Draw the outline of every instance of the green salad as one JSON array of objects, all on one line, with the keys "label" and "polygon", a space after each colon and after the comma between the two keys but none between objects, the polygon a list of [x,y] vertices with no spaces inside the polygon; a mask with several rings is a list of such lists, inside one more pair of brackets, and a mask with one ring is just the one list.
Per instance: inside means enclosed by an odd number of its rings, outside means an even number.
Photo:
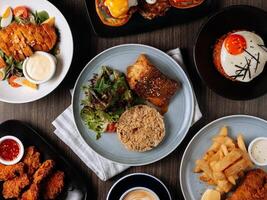
[{"label": "green salad", "polygon": [[83,89],[85,96],[81,103],[83,107],[81,111],[81,117],[82,119],[88,127],[90,129],[96,132],[96,139],[100,139],[102,132],[112,132],[116,131],[116,123],[121,115],[127,108],[131,107],[141,101],[130,89],[125,78],[124,74],[118,71],[105,66],[103,66],[99,74],[95,74],[93,78],[89,81],[88,85],[83,86]]}]

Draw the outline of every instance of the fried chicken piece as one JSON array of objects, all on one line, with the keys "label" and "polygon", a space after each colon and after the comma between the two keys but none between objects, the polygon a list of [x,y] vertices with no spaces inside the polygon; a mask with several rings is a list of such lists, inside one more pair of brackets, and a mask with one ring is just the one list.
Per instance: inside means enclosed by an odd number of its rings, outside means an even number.
[{"label": "fried chicken piece", "polygon": [[41,164],[40,161],[40,154],[34,146],[31,146],[26,149],[24,157],[22,161],[26,166],[27,174],[31,176],[32,175],[33,175],[35,171],[39,168]]},{"label": "fried chicken piece", "polygon": [[139,13],[145,18],[151,20],[159,16],[164,16],[167,11],[168,11],[171,6],[169,2],[169,0],[157,0],[157,2],[153,4],[150,4],[145,1],[147,0],[140,0],[138,8],[139,8]]},{"label": "fried chicken piece", "polygon": [[169,102],[171,98],[180,87],[180,84],[176,81],[169,78],[163,74],[160,70],[153,66],[144,54],[141,54],[135,63],[127,68],[127,75],[126,75],[130,88],[136,92],[139,96],[147,100],[156,106],[160,107],[163,112],[168,106]]},{"label": "fried chicken piece", "polygon": [[12,179],[18,176],[21,176],[24,172],[24,163],[20,162],[18,163],[17,164],[8,166],[0,164],[0,181],[4,181]]},{"label": "fried chicken piece", "polygon": [[248,172],[243,181],[241,184],[232,195],[228,200],[267,200],[267,173],[260,169],[256,169]]},{"label": "fried chicken piece", "polygon": [[38,200],[39,198],[39,194],[40,188],[38,184],[32,183],[34,184],[31,184],[30,188],[22,194],[22,196],[20,200]]},{"label": "fried chicken piece", "polygon": [[51,174],[52,171],[55,165],[55,162],[52,160],[46,160],[46,161],[42,163],[42,164],[37,170],[34,174],[33,177],[33,182],[37,184],[39,184],[50,174]]},{"label": "fried chicken piece", "polygon": [[45,200],[51,200],[56,198],[62,191],[64,187],[64,172],[60,171],[57,171],[51,175],[44,184],[44,191],[43,195]]},{"label": "fried chicken piece", "polygon": [[0,48],[7,56],[11,56],[17,61],[21,61],[33,54],[33,51],[38,51],[36,50],[42,51],[49,52],[55,45],[57,41],[57,36],[56,32],[55,27],[50,26],[47,24],[43,24],[39,25],[28,23],[30,24],[19,24],[14,22],[5,28],[0,30]]},{"label": "fried chicken piece", "polygon": [[2,193],[4,198],[7,199],[11,198],[15,198],[19,197],[19,196],[21,192],[26,186],[30,184],[29,178],[28,178],[27,174],[23,174],[23,175],[10,180],[5,181],[3,184],[3,188]]}]

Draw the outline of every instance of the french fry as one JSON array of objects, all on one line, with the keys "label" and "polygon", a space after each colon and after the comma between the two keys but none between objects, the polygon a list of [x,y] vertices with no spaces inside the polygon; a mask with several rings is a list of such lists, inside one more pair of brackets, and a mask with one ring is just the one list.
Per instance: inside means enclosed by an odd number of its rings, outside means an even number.
[{"label": "french fry", "polygon": [[228,150],[225,144],[222,144],[221,147],[222,153],[223,151],[224,156],[227,156],[229,152],[228,151]]},{"label": "french fry", "polygon": [[219,161],[220,159],[220,151],[219,151],[215,153],[209,160],[210,163],[215,161]]},{"label": "french fry", "polygon": [[224,144],[228,147],[231,147],[235,146],[233,139],[229,138],[231,137],[225,136],[227,137],[221,136],[217,136],[212,139],[214,143],[215,142],[216,142],[220,144]]},{"label": "french fry", "polygon": [[228,136],[228,128],[224,125],[219,131],[217,135],[212,138],[212,144],[204,155],[202,159],[196,161],[194,172],[198,173],[202,172],[199,178],[202,181],[210,185],[216,185],[216,190],[220,192],[221,194],[229,192],[236,183],[236,182],[240,177],[244,176],[244,171],[254,166],[249,157],[243,137],[240,133],[237,137],[236,142]]},{"label": "french fry", "polygon": [[228,181],[226,180],[219,180],[217,183],[218,188],[222,191],[226,193],[230,191],[233,185]]},{"label": "french fry", "polygon": [[220,171],[215,172],[217,171],[213,171],[213,176],[214,180],[226,180],[227,179],[224,173]]},{"label": "french fry", "polygon": [[216,183],[214,180],[209,177],[209,175],[207,175],[207,174],[203,172],[201,176],[198,178],[202,181],[205,182],[210,185],[215,185]]},{"label": "french fry", "polygon": [[227,177],[229,182],[234,185],[236,185],[236,182],[234,176],[230,176],[228,177]]},{"label": "french fry", "polygon": [[203,155],[203,159],[206,161],[209,161],[211,157],[215,154],[213,151],[210,151],[206,152],[204,156]]},{"label": "french fry", "polygon": [[243,171],[249,167],[249,164],[247,160],[246,159],[242,159],[238,161],[231,166],[226,169],[225,170],[224,172],[227,177],[238,175],[239,172]]},{"label": "french fry", "polygon": [[218,135],[223,136],[227,136],[228,134],[228,130],[227,126],[223,126],[220,130],[218,134]]},{"label": "french fry", "polygon": [[244,141],[242,133],[241,135],[240,133],[237,137],[237,144],[240,149],[245,152],[247,152],[246,146]]},{"label": "french fry", "polygon": [[202,171],[209,176],[209,178],[213,179],[212,175],[212,171],[209,165],[206,161],[202,160],[197,160],[197,164]]},{"label": "french fry", "polygon": [[198,165],[196,165],[193,171],[195,172],[193,173],[200,173],[201,171],[201,170]]},{"label": "french fry", "polygon": [[221,144],[217,142],[214,142],[208,150],[208,152],[213,151],[213,152],[217,152],[220,148]]},{"label": "french fry", "polygon": [[222,171],[224,170],[231,165],[242,156],[242,154],[239,149],[234,149],[234,150],[230,152],[230,153],[215,164],[213,168],[214,171]]}]

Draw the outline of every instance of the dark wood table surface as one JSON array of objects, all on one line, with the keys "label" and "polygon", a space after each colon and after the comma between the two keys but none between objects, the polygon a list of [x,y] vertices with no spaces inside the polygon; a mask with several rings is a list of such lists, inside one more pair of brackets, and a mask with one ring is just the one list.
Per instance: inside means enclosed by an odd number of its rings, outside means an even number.
[{"label": "dark wood table surface", "polygon": [[[245,101],[235,101],[224,98],[214,93],[203,84],[198,77],[192,63],[192,49],[195,36],[201,25],[207,18],[199,19],[187,24],[178,25],[147,33],[123,37],[105,39],[95,36],[90,26],[84,1],[82,0],[51,0],[52,3],[57,6],[64,15],[69,23],[73,34],[74,42],[74,56],[70,71],[64,81],[56,90],[46,97],[38,101],[31,103],[16,105],[4,103],[0,103],[0,122],[10,119],[16,119],[21,120],[29,124],[36,129],[64,155],[68,159],[72,162],[76,169],[81,172],[84,177],[88,187],[89,199],[105,200],[109,189],[117,179],[127,174],[135,172],[144,172],[154,175],[162,180],[168,187],[174,200],[182,200],[183,198],[179,184],[179,170],[181,157],[187,144],[197,131],[206,124],[217,118],[228,115],[235,114],[247,114],[257,116],[267,120],[267,95],[261,97],[253,100]],[[54,135],[54,128],[51,123],[62,111],[70,105],[71,99],[69,89],[72,88],[78,75],[82,69],[91,58],[100,52],[112,46],[126,43],[140,43],[154,46],[162,50],[167,50],[178,47],[182,48],[189,73],[204,117],[191,128],[185,139],[179,147],[172,153],[162,160],[150,165],[139,167],[133,167],[120,174],[108,181],[103,182],[89,169],[82,162],[67,146]],[[267,10],[267,2],[264,0],[213,0],[218,2],[218,8],[236,4],[244,4],[256,6]]]}]

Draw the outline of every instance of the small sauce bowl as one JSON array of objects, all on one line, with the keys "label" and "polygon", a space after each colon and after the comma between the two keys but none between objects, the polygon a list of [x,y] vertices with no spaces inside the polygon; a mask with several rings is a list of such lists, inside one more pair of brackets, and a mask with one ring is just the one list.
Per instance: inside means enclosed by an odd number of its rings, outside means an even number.
[{"label": "small sauce bowl", "polygon": [[19,162],[22,158],[24,154],[24,147],[21,141],[16,137],[9,135],[0,138],[0,163],[6,165],[13,165]]},{"label": "small sauce bowl", "polygon": [[259,138],[255,138],[252,142],[251,141],[248,148],[248,152],[251,159],[256,165],[261,166],[267,166],[267,137],[257,137]]}]

